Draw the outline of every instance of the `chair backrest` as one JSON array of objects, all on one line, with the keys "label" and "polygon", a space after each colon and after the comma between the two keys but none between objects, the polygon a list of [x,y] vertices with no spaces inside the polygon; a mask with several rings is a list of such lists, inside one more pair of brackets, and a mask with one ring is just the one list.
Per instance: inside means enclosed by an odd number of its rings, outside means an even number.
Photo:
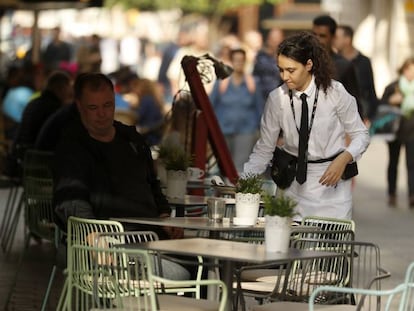
[{"label": "chair backrest", "polygon": [[25,206],[25,220],[27,228],[30,233],[47,240],[51,242],[55,242],[56,236],[56,228],[54,216],[54,211],[52,202],[53,192],[53,180],[50,178],[41,178],[29,176],[25,176],[23,181]]},{"label": "chair backrest", "polygon": [[[102,247],[118,247],[122,244],[129,244],[144,243],[159,240],[158,236],[155,232],[149,231],[129,231],[131,232],[108,233],[104,233],[98,234],[95,240],[96,244],[93,246]],[[196,281],[200,281],[203,276],[203,259],[201,256],[197,256],[197,261],[193,260],[183,260],[166,255],[160,254],[150,256],[153,261],[154,274],[160,276],[164,276],[165,269],[180,269],[177,265],[181,264],[197,266]],[[199,284],[195,284],[194,286],[183,286],[172,284],[170,284],[168,288],[161,288],[162,291],[166,293],[193,293],[198,300],[201,296],[201,288]]]},{"label": "chair backrest", "polygon": [[[414,262],[413,262],[408,266],[407,271],[405,276],[404,285],[404,290],[402,294],[399,307],[399,311],[412,311],[414,308]],[[387,302],[387,310],[390,310],[389,305]]]},{"label": "chair backrest", "polygon": [[[109,232],[125,232],[122,224],[116,221],[89,219],[82,218],[71,216],[68,220],[67,243],[67,260],[68,272],[69,274],[71,268],[72,271],[85,270],[91,269],[91,261],[88,252],[79,252],[74,255],[73,247],[74,245],[83,246],[94,246],[97,238],[99,234]],[[77,272],[71,275],[68,274],[65,299],[65,304],[69,310],[72,310],[72,304],[74,301],[73,293],[75,289],[83,288],[81,289],[91,295],[92,288],[91,279],[79,279],[83,276]],[[87,257],[79,257],[83,255]]]},{"label": "chair backrest", "polygon": [[[318,302],[318,297],[329,294],[339,298],[339,294],[345,297],[351,297],[358,296],[362,297],[354,309],[358,311],[361,310],[374,310],[373,306],[378,310],[390,311],[394,310],[405,311],[412,311],[414,308],[414,262],[412,262],[407,269],[404,282],[391,289],[381,290],[356,287],[341,287],[323,286],[317,289],[313,292],[309,301],[309,310],[312,311],[320,308],[315,308],[315,306]],[[379,304],[372,306],[367,304],[367,301],[373,300],[377,302],[381,302],[381,298],[387,298],[386,303],[382,306]],[[340,305],[335,306],[329,305],[328,309],[333,311],[336,310],[343,310]]]},{"label": "chair backrest", "polygon": [[32,149],[27,149],[24,155],[23,168],[23,179],[27,176],[42,178],[52,178],[52,173],[53,153],[48,151],[44,151]]},{"label": "chair backrest", "polygon": [[25,219],[27,228],[29,232],[47,240],[56,242],[58,231],[55,224],[54,213],[52,204],[53,192],[53,185],[51,165],[53,154],[52,152],[41,151],[32,149],[27,149],[24,154],[23,169],[23,196],[25,203]]},{"label": "chair backrest", "polygon": [[73,294],[72,295],[72,304],[78,311],[90,310],[157,310],[156,292],[155,291],[152,278],[152,263],[147,252],[139,249],[111,248],[101,248],[84,245],[73,245],[70,260],[68,257],[68,276],[72,281]]},{"label": "chair backrest", "polygon": [[324,230],[350,230],[355,231],[355,223],[353,220],[347,219],[342,219],[325,217],[317,216],[307,216],[302,219],[301,225],[306,226],[313,226],[318,227]]},{"label": "chair backrest", "polygon": [[75,244],[80,245],[88,245],[93,246],[98,234],[107,233],[124,232],[123,226],[120,222],[107,220],[88,219],[71,216],[68,220],[68,230],[67,234],[68,253],[71,246]]},{"label": "chair backrest", "polygon": [[[390,276],[390,273],[385,270],[381,267],[380,256],[380,248],[374,243],[359,241],[337,241],[327,240],[307,239],[297,240],[297,244],[307,245],[308,248],[319,247],[322,245],[330,246],[334,243],[336,251],[346,254],[348,261],[347,269],[349,276],[343,287],[362,288],[369,289],[370,288],[378,291],[381,290],[381,280]],[[337,297],[335,299],[346,303],[357,304],[367,310],[380,310],[381,304],[381,297],[370,296],[366,297],[360,294],[356,294],[352,295],[345,295],[341,298]]]}]

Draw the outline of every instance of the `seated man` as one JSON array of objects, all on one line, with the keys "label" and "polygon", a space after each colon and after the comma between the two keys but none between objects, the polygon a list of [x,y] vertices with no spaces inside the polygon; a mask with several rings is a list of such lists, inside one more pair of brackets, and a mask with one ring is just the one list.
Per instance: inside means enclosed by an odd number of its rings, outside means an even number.
[{"label": "seated man", "polygon": [[[144,138],[138,133],[133,126],[127,126],[114,120],[115,99],[112,82],[103,74],[95,73],[86,73],[78,76],[74,85],[74,96],[80,118],[74,118],[65,128],[55,151],[54,176],[54,204],[58,225],[65,230],[68,217],[72,215],[78,217],[98,219],[108,219],[112,217],[168,217],[170,213],[170,208],[166,199],[162,192],[155,174],[150,149],[145,143]],[[176,238],[182,235],[182,230],[170,228],[148,227],[129,228],[125,225],[126,229],[155,231],[161,238]]]}]

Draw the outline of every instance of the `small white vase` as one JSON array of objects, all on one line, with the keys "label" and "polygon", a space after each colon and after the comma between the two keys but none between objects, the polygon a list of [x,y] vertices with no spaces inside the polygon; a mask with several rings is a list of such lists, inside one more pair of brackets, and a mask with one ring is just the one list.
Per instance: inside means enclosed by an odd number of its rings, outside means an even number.
[{"label": "small white vase", "polygon": [[185,196],[187,189],[187,171],[178,171],[168,170],[167,173],[167,191],[166,193],[167,197],[172,198],[182,198]]},{"label": "small white vase", "polygon": [[245,225],[250,226],[255,225],[257,220],[260,204],[260,193],[255,194],[249,193],[235,193],[235,206],[237,221],[237,225]]},{"label": "small white vase", "polygon": [[291,218],[287,217],[271,216],[265,214],[265,247],[267,252],[276,252],[285,253],[288,251],[289,247],[291,231]]}]

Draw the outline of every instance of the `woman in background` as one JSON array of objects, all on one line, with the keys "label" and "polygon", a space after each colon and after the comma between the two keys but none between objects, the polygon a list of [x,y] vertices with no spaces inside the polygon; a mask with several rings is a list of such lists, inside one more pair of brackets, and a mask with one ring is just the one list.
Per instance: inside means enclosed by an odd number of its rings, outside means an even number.
[{"label": "woman in background", "polygon": [[389,159],[387,173],[387,180],[388,202],[389,206],[394,207],[397,205],[397,200],[396,189],[398,164],[401,146],[404,145],[406,150],[406,161],[409,197],[409,206],[414,209],[414,57],[407,58],[398,71],[399,78],[388,85],[385,89],[381,100],[381,104],[385,104],[400,108],[402,115],[399,128],[395,140],[388,143]]},{"label": "woman in background", "polygon": [[243,172],[243,165],[247,160],[257,139],[257,135],[259,128],[264,103],[259,85],[251,74],[247,74],[245,70],[246,64],[246,52],[242,49],[233,49],[230,54],[231,62],[234,70],[232,75],[228,79],[216,81],[210,96],[210,100],[217,117],[220,126],[226,141],[235,166],[238,172]]}]

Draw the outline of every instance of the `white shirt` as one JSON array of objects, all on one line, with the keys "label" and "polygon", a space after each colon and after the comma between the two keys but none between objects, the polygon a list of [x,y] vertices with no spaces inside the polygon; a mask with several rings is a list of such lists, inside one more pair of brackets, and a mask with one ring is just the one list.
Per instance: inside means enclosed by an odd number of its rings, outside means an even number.
[{"label": "white shirt", "polygon": [[[359,115],[355,98],[348,93],[340,82],[333,80],[325,95],[323,90],[319,89],[317,105],[308,143],[308,160],[326,159],[346,149],[352,156],[356,162],[366,150],[370,141],[368,130],[362,121]],[[293,91],[293,104],[295,112],[295,120],[293,116],[287,85],[283,84],[269,94],[261,121],[261,136],[257,142],[248,161],[244,166],[244,172],[259,174],[263,173],[271,161],[280,131],[283,130],[284,148],[287,152],[297,156],[299,135],[297,130],[300,126],[301,112],[301,101],[300,96],[303,92]],[[308,109],[310,122],[316,92],[317,88],[313,77],[311,83],[303,93],[307,94]],[[351,139],[349,146],[345,145],[345,134],[349,135]]]}]

